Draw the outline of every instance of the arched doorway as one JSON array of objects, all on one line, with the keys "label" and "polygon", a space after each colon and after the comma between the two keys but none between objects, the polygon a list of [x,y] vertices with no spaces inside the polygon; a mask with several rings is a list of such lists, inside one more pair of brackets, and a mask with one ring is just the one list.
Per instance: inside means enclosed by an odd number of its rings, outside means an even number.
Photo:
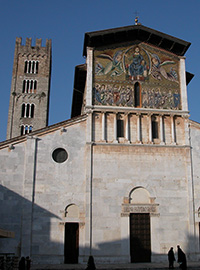
[{"label": "arched doorway", "polygon": [[136,205],[137,205],[139,213],[130,213],[130,248],[131,262],[150,262],[151,260],[151,241],[150,218],[150,213],[146,212],[144,206],[150,204],[150,198],[149,194],[146,189],[140,187],[132,190],[129,196],[129,200],[131,204]]},{"label": "arched doorway", "polygon": [[[64,255],[64,262],[67,264],[71,264],[78,263],[79,251],[79,223],[77,222],[66,222],[65,224],[65,228]],[[77,205],[74,204],[68,205],[65,210],[65,217],[69,218],[70,219],[79,218],[79,209]]]}]

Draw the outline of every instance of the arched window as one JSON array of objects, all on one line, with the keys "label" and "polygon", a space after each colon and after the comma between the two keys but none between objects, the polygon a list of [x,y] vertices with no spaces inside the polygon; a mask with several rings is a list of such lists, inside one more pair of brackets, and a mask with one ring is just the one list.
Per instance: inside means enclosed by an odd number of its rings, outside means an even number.
[{"label": "arched window", "polygon": [[141,107],[141,88],[139,83],[137,81],[134,86],[134,106],[137,107]]},{"label": "arched window", "polygon": [[22,124],[21,129],[21,135],[25,134],[24,133],[24,126]]},{"label": "arched window", "polygon": [[29,126],[29,133],[33,132],[32,131],[32,126]]},{"label": "arched window", "polygon": [[28,134],[32,132],[32,126],[26,125],[22,125],[21,128],[21,135],[23,135]]},{"label": "arched window", "polygon": [[32,65],[31,70],[32,68],[31,72],[32,71],[31,73],[36,73],[34,72],[35,70],[35,61],[32,61]]},{"label": "arched window", "polygon": [[25,61],[24,72],[24,73],[28,73],[27,72],[28,68],[27,70],[28,62],[29,61]]},{"label": "arched window", "polygon": [[33,104],[22,104],[22,110],[21,117],[26,118],[33,118],[34,116],[35,105]]},{"label": "arched window", "polygon": [[26,85],[26,79],[25,81],[24,79],[23,84],[22,92],[25,93]]},{"label": "arched window", "polygon": [[31,104],[30,113],[30,117],[33,118],[34,116],[34,104]]},{"label": "arched window", "polygon": [[31,61],[28,61],[28,73],[31,73]]},{"label": "arched window", "polygon": [[26,104],[26,117],[28,118],[30,114],[30,104]]},{"label": "arched window", "polygon": [[29,92],[32,93],[33,89],[33,79],[32,81],[31,79],[30,84]]},{"label": "arched window", "polygon": [[39,62],[37,60],[36,63],[35,73],[38,74]]},{"label": "arched window", "polygon": [[22,104],[22,106],[21,117],[25,117],[25,104]]},{"label": "arched window", "polygon": [[25,93],[34,93],[32,92],[36,93],[37,85],[37,81],[35,80],[25,80],[23,81],[23,85],[22,92]]},{"label": "arched window", "polygon": [[34,84],[34,94],[36,92],[37,86],[37,81],[35,79]]},{"label": "arched window", "polygon": [[24,69],[24,73],[36,74],[38,73],[39,63],[39,62],[34,60],[32,61],[29,60],[28,62],[26,59]]}]

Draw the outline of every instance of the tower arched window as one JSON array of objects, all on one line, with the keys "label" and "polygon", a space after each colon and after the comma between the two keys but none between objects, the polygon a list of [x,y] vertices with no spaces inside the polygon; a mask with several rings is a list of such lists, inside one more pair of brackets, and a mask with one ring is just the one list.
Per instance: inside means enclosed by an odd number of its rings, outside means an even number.
[{"label": "tower arched window", "polygon": [[29,104],[30,103],[26,104],[22,104],[22,110],[21,117],[26,118],[33,118],[34,116],[35,105],[33,104]]},{"label": "tower arched window", "polygon": [[25,104],[22,104],[22,106],[21,117],[25,117]]},{"label": "tower arched window", "polygon": [[34,84],[34,94],[36,92],[37,86],[37,81],[35,79]]},{"label": "tower arched window", "polygon": [[28,63],[27,59],[25,62],[24,69],[24,73],[27,73]]},{"label": "tower arched window", "polygon": [[141,107],[141,87],[139,83],[137,81],[134,86],[134,106],[137,107]]},{"label": "tower arched window", "polygon": [[31,66],[32,62],[30,61],[28,61],[28,73],[32,73],[31,70]]},{"label": "tower arched window", "polygon": [[30,111],[30,117],[33,118],[34,116],[34,104],[31,104]]},{"label": "tower arched window", "polygon": [[23,83],[22,92],[25,93],[34,93],[32,92],[36,93],[37,87],[37,81],[35,80],[24,80]]},{"label": "tower arched window", "polygon": [[34,72],[35,70],[35,61],[33,61],[31,66],[31,70],[32,72],[30,73],[36,73]]},{"label": "tower arched window", "polygon": [[26,85],[26,80],[24,80],[23,83],[22,92],[25,93]]},{"label": "tower arched window", "polygon": [[21,125],[21,135],[23,135],[28,134],[32,132],[32,126],[26,125]]},{"label": "tower arched window", "polygon": [[24,73],[37,74],[38,72],[39,65],[39,61],[31,60],[33,61],[29,60],[30,61],[26,60],[25,63],[24,69]]},{"label": "tower arched window", "polygon": [[30,115],[30,104],[26,104],[26,117],[28,118]]}]

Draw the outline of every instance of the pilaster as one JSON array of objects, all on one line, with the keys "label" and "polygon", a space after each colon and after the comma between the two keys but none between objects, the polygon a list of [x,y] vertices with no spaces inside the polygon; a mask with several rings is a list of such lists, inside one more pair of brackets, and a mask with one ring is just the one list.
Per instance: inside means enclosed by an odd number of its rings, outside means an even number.
[{"label": "pilaster", "polygon": [[93,49],[89,47],[87,49],[87,79],[86,97],[86,108],[92,106],[92,93],[93,77]]},{"label": "pilaster", "polygon": [[180,89],[181,93],[182,109],[184,111],[188,111],[188,102],[187,95],[186,78],[185,61],[185,57],[182,57],[180,60]]}]

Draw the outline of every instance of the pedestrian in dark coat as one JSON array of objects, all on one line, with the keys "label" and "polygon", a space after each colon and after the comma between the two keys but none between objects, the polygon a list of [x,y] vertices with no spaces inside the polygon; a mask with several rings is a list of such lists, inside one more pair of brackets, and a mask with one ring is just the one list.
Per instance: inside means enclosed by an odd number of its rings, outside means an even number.
[{"label": "pedestrian in dark coat", "polygon": [[25,270],[26,269],[25,264],[25,257],[21,257],[20,261],[19,262],[19,270]]},{"label": "pedestrian in dark coat", "polygon": [[180,268],[183,270],[186,270],[187,269],[187,265],[186,256],[184,252],[182,250],[179,245],[177,246],[178,252],[178,263],[180,264]]},{"label": "pedestrian in dark coat", "polygon": [[89,257],[86,270],[95,270],[96,269],[93,256],[89,256]]},{"label": "pedestrian in dark coat", "polygon": [[27,256],[26,259],[26,270],[30,270],[31,266],[31,260],[29,256]]},{"label": "pedestrian in dark coat", "polygon": [[170,269],[174,269],[174,264],[175,258],[174,254],[173,247],[171,247],[168,253],[169,268]]}]

